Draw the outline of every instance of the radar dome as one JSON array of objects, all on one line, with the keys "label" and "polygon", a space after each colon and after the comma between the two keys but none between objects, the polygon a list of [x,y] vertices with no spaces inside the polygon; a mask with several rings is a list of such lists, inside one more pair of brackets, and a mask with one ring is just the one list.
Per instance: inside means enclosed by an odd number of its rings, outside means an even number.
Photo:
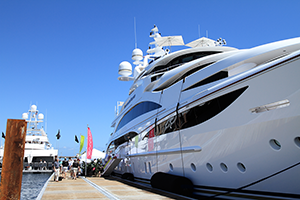
[{"label": "radar dome", "polygon": [[38,118],[39,120],[43,120],[44,118],[44,116],[41,112],[39,115],[38,113]]},{"label": "radar dome", "polygon": [[31,107],[31,111],[34,112],[37,110],[37,106],[36,105],[32,105]]},{"label": "radar dome", "polygon": [[126,61],[124,61],[120,63],[119,67],[119,71],[118,73],[122,76],[128,76],[132,74],[132,67],[130,63]]},{"label": "radar dome", "polygon": [[142,50],[141,50],[137,48],[133,50],[132,55],[132,59],[136,61],[139,61],[143,59],[143,54]]},{"label": "radar dome", "polygon": [[28,119],[28,113],[23,113],[22,115],[22,119]]}]

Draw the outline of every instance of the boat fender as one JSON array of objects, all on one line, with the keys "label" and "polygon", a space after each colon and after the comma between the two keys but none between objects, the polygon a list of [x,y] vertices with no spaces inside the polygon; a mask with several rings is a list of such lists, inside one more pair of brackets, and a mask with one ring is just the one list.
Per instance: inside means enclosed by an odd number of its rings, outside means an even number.
[{"label": "boat fender", "polygon": [[154,189],[155,188],[171,192],[179,194],[186,196],[190,196],[191,197],[193,195],[193,191],[194,187],[192,181],[185,177],[181,176],[174,175],[161,172],[157,172],[159,173],[155,173],[151,178],[151,185]]}]

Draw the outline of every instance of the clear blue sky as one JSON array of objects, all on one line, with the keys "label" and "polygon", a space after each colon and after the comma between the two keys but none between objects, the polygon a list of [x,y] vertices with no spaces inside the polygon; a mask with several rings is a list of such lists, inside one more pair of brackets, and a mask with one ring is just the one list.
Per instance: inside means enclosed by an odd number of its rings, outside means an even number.
[{"label": "clear blue sky", "polygon": [[[209,38],[216,40],[220,37],[225,38],[229,46],[244,49],[271,42],[300,36],[299,13],[300,0],[231,0],[227,1],[205,0],[154,0],[150,1],[136,0],[105,1],[99,0],[18,0],[0,0],[0,8],[0,130],[5,132],[7,119],[20,119],[23,112],[27,112],[31,104],[37,104],[39,111],[46,116],[48,137],[55,148],[59,146],[59,155],[73,155],[78,152],[79,146],[74,140],[75,135],[87,135],[87,123],[90,127],[93,137],[94,147],[100,150],[104,150],[110,133],[114,130],[110,126],[114,118],[114,108],[117,101],[124,101],[127,97],[131,82],[121,82],[117,80],[119,63],[126,60],[131,62],[131,53],[135,46],[134,27],[134,18],[136,18],[137,45],[145,52],[148,47],[148,43],[152,41],[148,36],[151,29],[155,23],[163,36],[182,34],[185,44],[199,38],[198,26],[200,26],[200,35],[205,36],[207,30]],[[59,128],[61,132],[61,138],[58,143],[55,136]]]}]

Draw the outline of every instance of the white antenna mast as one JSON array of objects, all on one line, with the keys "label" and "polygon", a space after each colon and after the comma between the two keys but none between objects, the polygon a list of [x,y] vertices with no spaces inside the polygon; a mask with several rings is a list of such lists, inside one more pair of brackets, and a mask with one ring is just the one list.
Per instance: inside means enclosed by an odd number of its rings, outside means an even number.
[{"label": "white antenna mast", "polygon": [[206,29],[206,36],[208,39],[208,31]]},{"label": "white antenna mast", "polygon": [[137,42],[136,29],[136,20],[134,16],[134,28],[135,42],[135,48],[137,48]]},{"label": "white antenna mast", "polygon": [[46,112],[45,123],[45,131],[47,134],[47,110],[46,108]]}]

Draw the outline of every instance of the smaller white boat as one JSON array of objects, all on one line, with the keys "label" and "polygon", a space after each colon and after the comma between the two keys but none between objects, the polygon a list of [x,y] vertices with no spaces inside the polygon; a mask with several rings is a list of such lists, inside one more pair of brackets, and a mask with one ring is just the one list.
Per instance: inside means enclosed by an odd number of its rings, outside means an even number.
[{"label": "smaller white boat", "polygon": [[53,148],[48,138],[46,133],[43,128],[42,123],[43,123],[44,115],[38,111],[36,105],[32,105],[30,110],[26,113],[22,113],[22,118],[28,122],[27,128],[27,132],[25,142],[24,165],[24,169],[31,169],[35,170],[40,169],[52,169],[52,165],[54,161],[54,157],[58,155],[58,150]]},{"label": "smaller white boat", "polygon": [[[38,111],[36,105],[32,105],[27,113],[22,113],[22,118],[26,120],[27,124],[27,131],[25,141],[25,147],[23,167],[24,167],[24,171],[40,170],[47,171],[52,170],[52,166],[55,158],[58,154],[58,150],[53,148],[44,129],[42,125],[44,117],[44,115]],[[0,156],[2,161],[4,153],[4,147],[0,147]]]}]

